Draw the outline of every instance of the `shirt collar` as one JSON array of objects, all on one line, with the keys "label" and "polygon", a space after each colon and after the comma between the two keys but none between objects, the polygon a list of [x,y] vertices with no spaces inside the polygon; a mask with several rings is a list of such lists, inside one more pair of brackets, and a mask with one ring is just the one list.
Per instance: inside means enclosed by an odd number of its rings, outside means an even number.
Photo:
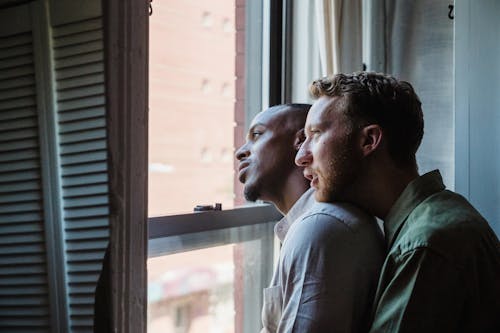
[{"label": "shirt collar", "polygon": [[306,213],[309,208],[315,203],[314,196],[314,189],[310,188],[298,199],[289,211],[275,226],[274,230],[277,237],[283,242],[288,231],[291,225],[302,216]]},{"label": "shirt collar", "polygon": [[425,199],[429,196],[445,189],[439,170],[434,170],[419,177],[410,182],[404,190],[391,208],[384,222],[384,230],[388,247],[389,249],[391,247],[400,230],[410,213]]}]

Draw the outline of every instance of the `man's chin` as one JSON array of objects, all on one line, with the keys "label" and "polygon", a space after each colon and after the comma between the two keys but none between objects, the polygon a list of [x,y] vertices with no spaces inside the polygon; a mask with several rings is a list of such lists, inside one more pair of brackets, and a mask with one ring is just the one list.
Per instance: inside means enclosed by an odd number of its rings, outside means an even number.
[{"label": "man's chin", "polygon": [[315,200],[318,202],[333,202],[334,200],[332,194],[323,190],[317,189],[316,190],[314,196],[315,196]]},{"label": "man's chin", "polygon": [[244,189],[244,196],[247,201],[255,202],[255,201],[259,200],[259,193],[254,188],[246,186]]}]

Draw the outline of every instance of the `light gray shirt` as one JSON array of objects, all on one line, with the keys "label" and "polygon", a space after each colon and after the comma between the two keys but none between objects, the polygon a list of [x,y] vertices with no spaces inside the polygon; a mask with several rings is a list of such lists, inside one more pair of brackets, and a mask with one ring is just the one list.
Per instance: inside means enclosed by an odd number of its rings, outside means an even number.
[{"label": "light gray shirt", "polygon": [[379,271],[384,259],[384,243],[382,234],[374,218],[369,216],[354,206],[343,203],[319,203],[314,201],[314,190],[311,189],[302,195],[289,212],[275,227],[275,232],[282,243],[280,257],[269,288],[264,289],[264,303],[262,311],[263,328],[261,333],[306,332],[365,332],[370,324],[371,307],[378,280]]}]

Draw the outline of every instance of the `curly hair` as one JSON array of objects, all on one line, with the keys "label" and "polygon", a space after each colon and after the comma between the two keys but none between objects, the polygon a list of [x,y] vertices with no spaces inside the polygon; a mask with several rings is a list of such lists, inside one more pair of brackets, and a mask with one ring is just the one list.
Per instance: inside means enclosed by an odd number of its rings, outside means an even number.
[{"label": "curly hair", "polygon": [[377,124],[381,126],[387,140],[389,155],[401,166],[411,166],[416,165],[415,154],[422,140],[424,123],[420,100],[410,83],[399,80],[389,75],[371,72],[359,72],[351,74],[338,74],[330,77],[326,77],[313,81],[309,88],[311,94],[315,99],[324,96],[345,98],[342,112],[350,122],[353,127],[361,128],[369,124]]}]

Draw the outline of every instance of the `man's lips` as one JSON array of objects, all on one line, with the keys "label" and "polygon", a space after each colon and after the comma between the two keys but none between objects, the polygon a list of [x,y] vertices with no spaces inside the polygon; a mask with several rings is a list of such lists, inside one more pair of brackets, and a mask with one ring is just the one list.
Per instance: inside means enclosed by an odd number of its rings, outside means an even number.
[{"label": "man's lips", "polygon": [[314,188],[316,188],[316,187],[318,183],[318,178],[316,174],[311,170],[307,169],[304,169],[303,173],[305,178],[309,180],[310,182],[310,186]]},{"label": "man's lips", "polygon": [[244,175],[245,171],[250,164],[251,163],[247,162],[243,161],[242,163],[241,161],[238,167],[238,177],[239,181],[243,183],[245,182],[245,178]]},{"label": "man's lips", "polygon": [[314,177],[312,171],[308,169],[304,169],[303,172],[304,177],[309,180],[312,180]]}]

